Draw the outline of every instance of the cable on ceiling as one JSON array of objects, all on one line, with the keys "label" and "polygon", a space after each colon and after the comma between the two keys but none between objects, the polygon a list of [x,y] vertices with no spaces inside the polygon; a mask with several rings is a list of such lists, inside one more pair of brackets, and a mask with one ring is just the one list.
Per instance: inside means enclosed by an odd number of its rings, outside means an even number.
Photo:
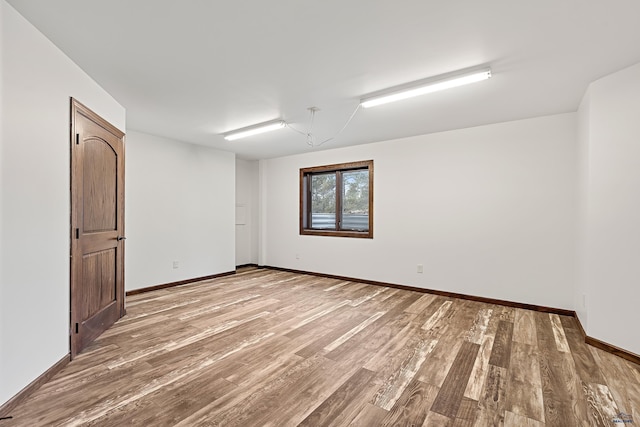
[{"label": "cable on ceiling", "polygon": [[351,122],[361,106],[359,102],[347,121],[337,133],[331,137],[326,139],[319,143],[314,143],[313,127],[315,119],[316,112],[320,110],[316,107],[312,107],[308,108],[310,115],[310,123],[308,131],[306,133],[297,129],[296,129],[289,124],[286,124],[287,127],[296,132],[306,137],[306,143],[311,147],[318,147],[328,142],[333,140],[339,136],[346,128]]}]

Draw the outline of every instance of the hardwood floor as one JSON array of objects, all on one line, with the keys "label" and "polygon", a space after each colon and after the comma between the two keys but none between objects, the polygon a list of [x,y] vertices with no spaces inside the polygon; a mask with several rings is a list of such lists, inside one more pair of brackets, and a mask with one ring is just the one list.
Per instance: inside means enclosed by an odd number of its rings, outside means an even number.
[{"label": "hardwood floor", "polygon": [[270,270],[250,270],[236,275],[127,297],[127,314],[12,413],[12,419],[0,421],[0,426],[129,426],[325,426],[615,426],[640,424],[640,366],[584,344],[574,318],[428,294]]}]

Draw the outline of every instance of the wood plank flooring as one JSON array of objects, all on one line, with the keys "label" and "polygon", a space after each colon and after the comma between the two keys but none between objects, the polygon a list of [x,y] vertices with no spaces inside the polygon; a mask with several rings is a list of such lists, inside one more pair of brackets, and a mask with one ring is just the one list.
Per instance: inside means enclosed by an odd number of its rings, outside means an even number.
[{"label": "wood plank flooring", "polygon": [[159,290],[126,298],[128,314],[9,415],[14,418],[0,421],[1,426],[406,426],[640,426],[640,366],[586,345],[573,318],[427,294],[278,271],[257,269],[181,287]]}]

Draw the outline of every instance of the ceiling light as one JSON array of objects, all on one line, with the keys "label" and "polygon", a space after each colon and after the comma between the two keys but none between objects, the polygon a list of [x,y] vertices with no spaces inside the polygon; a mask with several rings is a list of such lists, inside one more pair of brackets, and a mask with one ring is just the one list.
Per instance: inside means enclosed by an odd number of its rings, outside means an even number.
[{"label": "ceiling light", "polygon": [[282,120],[276,120],[258,124],[228,132],[223,135],[225,140],[231,141],[250,136],[267,132],[283,128],[287,124]]},{"label": "ceiling light", "polygon": [[391,88],[379,93],[371,95],[361,99],[361,106],[367,108],[430,93],[485,80],[491,77],[491,68],[475,68],[447,74],[434,77]]}]

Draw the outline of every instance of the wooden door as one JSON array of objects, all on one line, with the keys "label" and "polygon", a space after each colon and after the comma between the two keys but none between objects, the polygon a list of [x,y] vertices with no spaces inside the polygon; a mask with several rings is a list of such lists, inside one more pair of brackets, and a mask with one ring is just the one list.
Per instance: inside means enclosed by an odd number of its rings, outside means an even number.
[{"label": "wooden door", "polygon": [[124,307],[124,134],[76,100],[71,99],[71,295],[71,352],[72,358],[104,331],[125,314]]}]

